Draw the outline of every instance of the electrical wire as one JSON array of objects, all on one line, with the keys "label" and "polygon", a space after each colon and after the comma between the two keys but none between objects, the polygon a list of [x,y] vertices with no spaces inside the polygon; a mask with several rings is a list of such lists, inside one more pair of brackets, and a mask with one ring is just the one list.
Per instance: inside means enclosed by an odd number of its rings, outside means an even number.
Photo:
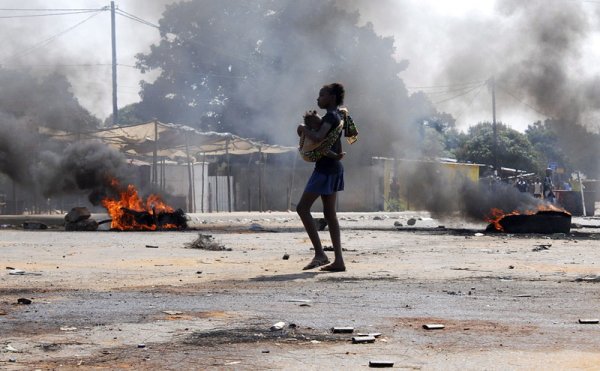
[{"label": "electrical wire", "polygon": [[436,97],[447,95],[452,93],[453,94],[459,92],[465,92],[470,89],[474,87],[481,86],[481,83],[480,85],[474,86],[468,86],[452,89],[438,91],[424,92],[423,90],[423,93],[430,97],[433,97],[438,96]]},{"label": "electrical wire", "polygon": [[92,11],[109,9],[109,7],[105,6],[106,7],[98,8],[0,8],[0,11]]},{"label": "electrical wire", "polygon": [[159,29],[160,27],[159,26],[152,23],[141,18],[126,12],[120,9],[116,9],[115,11],[117,14],[145,25],[155,28]]},{"label": "electrical wire", "polygon": [[464,113],[465,112],[470,109],[476,97],[479,96],[480,93],[485,84],[481,84],[479,88],[473,96],[465,108],[460,112],[458,114],[455,119],[457,122]]},{"label": "electrical wire", "polygon": [[439,104],[458,98],[467,94],[484,85],[485,85],[485,82],[481,84],[473,87],[462,93],[449,98],[444,99],[433,103],[435,104]]},{"label": "electrical wire", "polygon": [[500,85],[495,85],[500,88],[503,92],[510,96],[517,101],[535,112],[546,117],[551,117],[551,115],[549,115],[537,109],[524,101],[508,90],[504,87]]},{"label": "electrical wire", "polygon": [[485,79],[480,81],[467,82],[461,83],[444,85],[422,86],[407,86],[406,88],[410,90],[425,89],[447,88],[461,87],[468,86],[478,85],[484,83]]},{"label": "electrical wire", "polygon": [[17,58],[28,54],[38,48],[46,45],[53,41],[59,37],[71,31],[77,27],[88,21],[99,14],[100,14],[100,10],[95,13],[81,21],[66,29],[24,50],[4,59],[4,61]]},{"label": "electrical wire", "polygon": [[6,19],[29,18],[43,17],[58,16],[69,15],[82,14],[96,12],[100,11],[104,11],[106,9],[96,9],[92,10],[77,11],[71,12],[54,13],[44,14],[36,14],[18,15],[4,16],[0,16],[0,19]]}]

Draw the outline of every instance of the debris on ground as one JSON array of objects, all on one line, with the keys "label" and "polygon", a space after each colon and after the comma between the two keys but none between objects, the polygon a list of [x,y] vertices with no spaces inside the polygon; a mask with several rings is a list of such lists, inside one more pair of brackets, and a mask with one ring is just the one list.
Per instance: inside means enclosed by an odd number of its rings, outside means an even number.
[{"label": "debris on ground", "polygon": [[5,348],[4,349],[5,351],[10,352],[16,353],[20,352],[15,348],[11,346],[13,345],[7,344]]},{"label": "debris on ground", "polygon": [[180,315],[184,313],[180,311],[178,311],[170,310],[166,310],[162,312],[169,315]]},{"label": "debris on ground", "polygon": [[145,245],[146,248],[157,248],[160,246],[154,245]]},{"label": "debris on ground", "polygon": [[352,343],[357,344],[370,343],[374,343],[376,339],[372,336],[356,336],[352,337]]},{"label": "debris on ground", "polygon": [[429,330],[436,330],[443,329],[446,327],[442,324],[424,324],[423,327],[424,329]]},{"label": "debris on ground", "polygon": [[396,221],[395,223],[394,221],[394,226],[397,227],[402,227],[403,225],[404,224],[398,221]]},{"label": "debris on ground", "polygon": [[249,230],[254,231],[264,231],[264,229],[260,224],[256,223],[252,223],[249,228]]},{"label": "debris on ground", "polygon": [[289,260],[290,256],[289,254],[285,253],[282,258],[284,260]]},{"label": "debris on ground", "polygon": [[25,298],[19,298],[17,301],[18,304],[29,305],[32,303],[32,300]]},{"label": "debris on ground", "polygon": [[314,221],[318,231],[324,231],[327,226],[327,220],[324,218],[315,218]]},{"label": "debris on ground", "polygon": [[600,323],[600,320],[595,318],[593,319],[580,319],[577,321],[581,324],[596,324]]},{"label": "debris on ground", "polygon": [[39,273],[33,272],[28,272],[24,270],[16,268],[10,267],[6,267],[7,270],[9,270],[9,275],[33,275],[40,276],[43,274]]},{"label": "debris on ground", "polygon": [[285,326],[285,322],[278,322],[274,324],[270,327],[271,332],[272,331],[278,331],[282,330]]},{"label": "debris on ground", "polygon": [[211,235],[207,235],[199,233],[198,237],[193,241],[185,244],[186,248],[198,249],[214,251],[232,251],[232,249],[219,244],[214,239]]},{"label": "debris on ground", "polygon": [[[335,251],[333,246],[325,246],[324,245],[323,250],[327,252],[331,252]],[[349,251],[345,248],[342,248],[342,251]]]},{"label": "debris on ground", "polygon": [[72,331],[76,331],[78,329],[75,327],[63,326],[65,327],[60,327],[60,330],[63,331],[68,331],[68,332]]},{"label": "debris on ground", "polygon": [[392,367],[394,366],[394,362],[393,361],[379,360],[375,360],[373,361],[369,361],[369,367],[376,368],[383,368]]},{"label": "debris on ground", "polygon": [[41,222],[35,221],[27,221],[22,224],[24,230],[44,230],[48,229],[48,226],[45,224]]},{"label": "debris on ground", "polygon": [[24,275],[27,273],[23,270],[19,269],[10,267],[7,267],[5,268],[9,270],[9,275]]},{"label": "debris on ground", "polygon": [[66,214],[65,219],[65,231],[97,231],[99,223],[95,220],[90,218],[91,214],[89,210],[85,207],[74,207]]},{"label": "debris on ground", "polygon": [[417,220],[415,218],[411,218],[407,220],[407,225],[411,226],[415,225]]},{"label": "debris on ground", "polygon": [[600,276],[596,275],[589,275],[585,276],[579,277],[574,280],[576,282],[600,282]]},{"label": "debris on ground", "polygon": [[533,248],[532,251],[536,252],[540,251],[547,250],[553,245],[551,244],[541,244],[537,245],[534,246],[537,246]]},{"label": "debris on ground", "polygon": [[353,333],[354,331],[354,327],[333,327],[332,330],[333,333]]}]

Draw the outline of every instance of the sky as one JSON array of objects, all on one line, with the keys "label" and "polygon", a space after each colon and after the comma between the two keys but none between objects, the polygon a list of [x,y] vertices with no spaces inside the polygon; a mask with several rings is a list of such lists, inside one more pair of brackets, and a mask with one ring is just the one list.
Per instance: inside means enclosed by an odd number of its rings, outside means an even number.
[{"label": "sky", "polygon": [[[400,74],[411,92],[424,91],[441,111],[450,112],[457,120],[457,126],[462,129],[481,121],[492,121],[492,103],[490,86],[484,82],[493,76],[511,76],[511,69],[518,65],[521,69],[529,57],[520,43],[532,42],[527,27],[529,16],[535,21],[540,8],[514,10],[521,5],[525,8],[537,1],[501,0],[339,0],[349,10],[359,10],[362,24],[370,21],[378,34],[395,37],[396,59],[409,61],[408,68]],[[102,120],[112,112],[111,77],[110,11],[96,13],[86,13],[25,18],[0,18],[0,30],[7,41],[0,52],[0,64],[9,68],[27,68],[37,71],[61,71],[67,75],[81,104]],[[600,1],[584,0],[544,0],[548,5],[548,15],[553,22],[565,12],[578,19],[589,17],[590,23],[581,39],[569,45],[568,77],[592,77],[599,74],[600,44],[598,21]],[[155,76],[142,74],[133,67],[136,53],[148,53],[151,44],[159,41],[158,29],[117,15],[118,107],[139,101],[138,90],[140,79],[152,80]],[[497,90],[497,119],[520,131],[536,120],[545,119],[546,112],[530,91],[510,90],[511,84],[507,82],[503,91]],[[60,9],[85,8],[98,9],[110,5],[109,1],[85,0],[71,1],[65,0],[41,1],[3,0],[0,16],[5,17],[38,14],[68,13],[64,11],[10,11],[5,9]],[[154,24],[158,23],[167,1],[122,0],[114,2],[120,10]]]}]

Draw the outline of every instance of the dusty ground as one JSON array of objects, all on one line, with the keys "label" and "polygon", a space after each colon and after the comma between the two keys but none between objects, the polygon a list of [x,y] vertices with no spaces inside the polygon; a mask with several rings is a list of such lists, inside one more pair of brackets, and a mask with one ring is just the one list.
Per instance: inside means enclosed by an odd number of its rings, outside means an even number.
[{"label": "dusty ground", "polygon": [[[193,226],[199,230],[183,232],[65,232],[61,230],[27,231],[4,227],[0,232],[0,369],[16,370],[79,369],[220,369],[366,369],[371,360],[393,360],[395,369],[499,369],[598,369],[600,365],[600,324],[578,324],[581,318],[600,318],[599,268],[600,256],[600,220],[593,218],[573,219],[584,227],[573,229],[571,235],[501,235],[484,233],[485,224],[465,224],[460,220],[431,220],[426,213],[389,213],[339,214],[348,272],[330,273],[300,270],[311,258],[310,244],[294,213],[230,214],[193,215]],[[352,344],[350,334],[332,334],[329,328],[350,325],[358,332],[383,334],[373,344]],[[212,251],[184,248],[201,233],[210,234],[230,251]],[[424,330],[423,323],[444,323],[444,330]],[[281,320],[287,324],[282,331],[270,331],[270,327]],[[22,269],[26,275],[10,275],[6,267]],[[410,217],[420,218],[412,228],[406,225]],[[30,305],[16,303],[21,297],[33,300]],[[328,232],[321,232],[326,246],[329,240]],[[60,218],[46,217],[49,224]]]}]

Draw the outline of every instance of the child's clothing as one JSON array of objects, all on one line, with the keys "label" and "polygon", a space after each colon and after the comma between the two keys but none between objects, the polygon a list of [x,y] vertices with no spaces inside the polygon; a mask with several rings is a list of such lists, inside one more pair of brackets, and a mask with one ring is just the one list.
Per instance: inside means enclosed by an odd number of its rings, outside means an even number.
[{"label": "child's clothing", "polygon": [[337,139],[342,131],[343,127],[343,123],[340,123],[337,127],[333,128],[334,130],[330,131],[322,141],[318,142],[303,134],[300,136],[299,147],[299,151],[302,158],[306,161],[311,162],[315,162],[327,155],[334,156],[338,153],[331,151],[331,147]]}]

